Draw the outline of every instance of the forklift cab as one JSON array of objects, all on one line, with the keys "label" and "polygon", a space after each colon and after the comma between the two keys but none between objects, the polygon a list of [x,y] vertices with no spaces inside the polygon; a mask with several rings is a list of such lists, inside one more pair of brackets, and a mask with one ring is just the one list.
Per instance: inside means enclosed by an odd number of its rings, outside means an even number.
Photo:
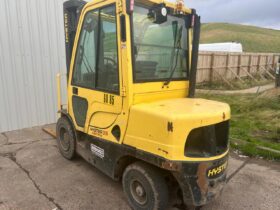
[{"label": "forklift cab", "polygon": [[[199,206],[204,205],[217,196],[225,184],[228,153],[228,136],[230,109],[227,104],[201,99],[194,99],[200,28],[200,18],[195,11],[184,6],[182,0],[172,3],[159,0],[97,0],[86,4],[82,1],[68,0],[64,5],[65,41],[68,82],[67,87],[68,104],[65,110],[58,102],[60,117],[57,123],[57,141],[60,152],[66,159],[72,159],[77,153],[97,168],[115,180],[122,180],[124,192],[132,209],[167,209],[169,191],[174,191],[186,205]],[[58,85],[58,96],[60,92],[60,85]]]},{"label": "forklift cab", "polygon": [[[153,91],[158,93],[161,98],[164,92],[182,88],[185,98],[188,94],[188,88],[190,77],[191,52],[193,27],[192,10],[178,11],[167,4],[148,1],[103,1],[95,1],[94,3],[85,5],[81,13],[81,18],[77,25],[76,37],[72,45],[73,51],[68,76],[68,112],[71,116],[77,130],[87,133],[99,133],[98,129],[111,128],[115,124],[116,135],[106,130],[108,140],[116,142],[122,142],[127,124],[122,122],[116,123],[119,119],[127,122],[127,111],[134,100],[132,95],[126,94],[135,94],[135,91],[129,91],[136,88],[143,90],[143,94]],[[169,84],[174,81],[174,85]]]},{"label": "forklift cab", "polygon": [[122,79],[119,70],[121,68],[119,58],[120,53],[118,46],[116,7],[114,3],[109,3],[101,7],[91,6],[86,12],[82,14],[83,20],[78,27],[80,31],[73,55],[69,80],[68,96],[70,96],[69,105],[69,111],[74,117],[73,119],[77,129],[83,132],[88,132],[88,127],[105,128],[110,126],[121,112],[122,108],[122,98],[120,95],[120,82]]}]

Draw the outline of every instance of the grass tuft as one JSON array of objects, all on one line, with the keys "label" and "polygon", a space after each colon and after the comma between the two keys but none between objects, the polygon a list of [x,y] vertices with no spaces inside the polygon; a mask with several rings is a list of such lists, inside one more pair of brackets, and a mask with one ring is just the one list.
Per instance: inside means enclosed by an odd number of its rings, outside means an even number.
[{"label": "grass tuft", "polygon": [[267,93],[260,95],[255,94],[237,95],[220,95],[198,94],[198,97],[210,99],[228,103],[231,107],[232,116],[231,119],[231,130],[230,135],[232,148],[235,148],[241,151],[248,156],[260,156],[269,159],[273,159],[280,160],[280,156],[279,154],[257,148],[259,146],[265,147],[280,151],[280,92],[279,90],[272,94],[267,94]]}]

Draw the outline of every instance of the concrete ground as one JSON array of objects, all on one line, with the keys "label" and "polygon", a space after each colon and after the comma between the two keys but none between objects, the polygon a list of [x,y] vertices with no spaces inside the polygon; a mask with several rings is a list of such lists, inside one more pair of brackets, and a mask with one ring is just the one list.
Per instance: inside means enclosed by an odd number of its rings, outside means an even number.
[{"label": "concrete ground", "polygon": [[[123,210],[129,209],[122,190],[121,183],[115,182],[103,174],[80,158],[73,161],[68,161],[61,156],[58,151],[55,140],[50,136],[42,131],[40,126],[33,128],[10,132],[0,134],[0,210],[10,210],[21,209],[36,210],[69,209],[73,210],[82,209],[112,210],[119,209]],[[232,154],[229,163],[228,182],[221,197],[217,200],[202,209],[239,209],[263,209],[280,210],[280,164],[276,163],[246,158],[241,158]]]}]

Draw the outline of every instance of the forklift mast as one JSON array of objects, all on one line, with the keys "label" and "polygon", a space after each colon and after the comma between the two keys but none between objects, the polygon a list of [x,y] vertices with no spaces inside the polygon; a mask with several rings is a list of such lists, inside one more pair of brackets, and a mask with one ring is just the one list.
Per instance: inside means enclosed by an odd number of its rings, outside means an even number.
[{"label": "forklift mast", "polygon": [[67,81],[69,77],[69,75],[71,58],[77,27],[79,21],[80,13],[83,7],[87,2],[80,0],[68,0],[63,3],[64,24],[65,40],[66,59],[67,75]]}]

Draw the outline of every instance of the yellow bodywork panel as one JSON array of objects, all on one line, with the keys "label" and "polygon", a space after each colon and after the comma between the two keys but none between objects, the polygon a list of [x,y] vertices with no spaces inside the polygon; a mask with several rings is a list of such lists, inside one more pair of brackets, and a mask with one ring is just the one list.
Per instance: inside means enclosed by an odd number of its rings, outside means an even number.
[{"label": "yellow bodywork panel", "polygon": [[[178,98],[147,103],[143,103],[132,106],[130,112],[130,116],[129,120],[127,132],[124,143],[145,151],[149,151],[155,154],[171,160],[194,160],[194,158],[188,158],[184,156],[184,148],[187,137],[191,130],[201,127],[218,123],[220,122],[229,120],[230,116],[230,109],[228,105],[223,103],[201,99]],[[173,132],[168,131],[168,124],[169,122],[173,124]]]},{"label": "yellow bodywork panel", "polygon": [[144,102],[149,102],[159,100],[175,98],[183,98],[187,97],[188,93],[189,82],[187,81],[174,81],[167,86],[163,86],[163,82],[140,83],[133,85],[134,94],[133,99],[133,104],[136,104]]},{"label": "yellow bodywork panel", "polygon": [[[68,94],[68,98],[71,99],[73,95],[73,87],[78,88],[78,96],[87,100],[88,106],[85,123],[84,127],[80,127],[76,122],[74,113],[73,108],[72,100],[69,100],[69,113],[72,117],[77,130],[84,132],[97,137],[101,137],[114,142],[117,142],[116,138],[111,135],[111,129],[117,121],[123,117],[117,117],[121,114],[123,106],[123,97],[118,94],[109,93],[101,90],[85,88],[73,85],[72,85],[71,81],[73,76],[73,70],[75,62],[75,53],[73,53],[71,63],[71,76],[69,80]],[[101,8],[117,3],[114,1],[110,0],[108,1],[96,1],[88,3],[83,10],[81,16],[81,20],[83,20],[88,12],[94,11],[101,7]],[[73,52],[76,52],[80,36],[76,36],[74,45]],[[83,23],[83,21],[79,21],[78,27],[77,34],[80,35]],[[108,22],[112,22],[112,16],[105,15],[101,14],[102,18],[105,18]],[[122,51],[119,44],[118,47],[118,57],[121,58],[122,56]],[[116,22],[117,32],[119,31],[119,18],[115,17]],[[122,62],[118,62],[118,69],[123,69]],[[122,74],[119,73],[119,83],[122,84]],[[118,43],[120,43],[120,38],[121,37],[117,36]],[[119,92],[121,92],[122,86],[119,85]],[[125,131],[125,126],[123,126],[122,130]],[[120,8],[116,6],[116,11]]]},{"label": "yellow bodywork panel", "polygon": [[110,112],[111,113],[99,111],[92,114],[92,118],[90,122],[89,126],[97,128],[104,129],[111,126],[114,123],[118,116],[118,114],[114,114]]}]

